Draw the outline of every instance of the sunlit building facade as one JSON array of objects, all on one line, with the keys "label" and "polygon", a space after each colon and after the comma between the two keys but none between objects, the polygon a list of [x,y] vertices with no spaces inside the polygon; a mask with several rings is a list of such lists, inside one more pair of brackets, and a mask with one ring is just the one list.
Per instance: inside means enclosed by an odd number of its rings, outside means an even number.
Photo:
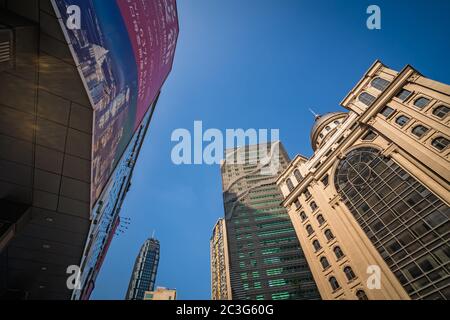
[{"label": "sunlit building facade", "polygon": [[[300,246],[293,227],[286,210],[280,204],[282,196],[275,182],[278,175],[288,164],[289,158],[283,146],[280,142],[265,143],[225,150],[226,157],[221,166],[223,194],[225,215],[224,219],[225,223],[219,221],[219,233],[217,227],[213,233],[213,240],[218,233],[226,234],[226,246],[228,250],[222,249],[228,261],[228,266],[221,266],[222,270],[229,273],[230,284],[228,299],[239,300],[251,299],[257,300],[318,299],[319,295],[306,260]],[[212,272],[218,270],[214,264],[210,267]],[[213,286],[213,299],[215,290]]]},{"label": "sunlit building facade", "polygon": [[231,299],[231,289],[229,268],[228,247],[225,220],[222,218],[218,220],[213,229],[212,236],[210,240],[210,251],[211,273],[211,298],[214,300],[227,300]]},{"label": "sunlit building facade", "polygon": [[277,181],[285,198],[283,204],[287,209],[323,299],[450,299],[450,247],[448,243],[450,232],[449,156],[450,122],[450,86],[427,78],[409,65],[397,72],[376,61],[340,104],[349,112],[336,112],[317,117],[311,132],[311,143],[315,152],[310,159],[297,155]]}]

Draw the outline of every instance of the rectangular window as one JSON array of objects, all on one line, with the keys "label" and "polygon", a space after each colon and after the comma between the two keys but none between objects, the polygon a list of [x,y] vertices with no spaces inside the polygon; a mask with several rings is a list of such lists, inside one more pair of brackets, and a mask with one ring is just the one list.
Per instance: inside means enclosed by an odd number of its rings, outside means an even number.
[{"label": "rectangular window", "polygon": [[404,101],[411,95],[411,91],[405,90],[407,89],[403,89],[395,96],[398,98],[403,101]]},{"label": "rectangular window", "polygon": [[387,118],[388,117],[394,112],[394,109],[388,106],[387,106],[383,108],[380,113]]},{"label": "rectangular window", "polygon": [[328,174],[324,176],[321,181],[322,183],[325,187],[328,186],[329,182],[329,176]]}]

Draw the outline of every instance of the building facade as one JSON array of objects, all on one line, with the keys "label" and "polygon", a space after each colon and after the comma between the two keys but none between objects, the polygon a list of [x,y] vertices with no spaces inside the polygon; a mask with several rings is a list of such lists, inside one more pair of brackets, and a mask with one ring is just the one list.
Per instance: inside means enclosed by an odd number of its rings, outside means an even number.
[{"label": "building facade", "polygon": [[212,300],[227,300],[231,299],[231,289],[229,267],[228,247],[226,225],[226,221],[222,218],[218,220],[213,229],[213,233],[210,242],[211,280],[211,294]]},{"label": "building facade", "polygon": [[[149,7],[141,8],[143,1],[132,0],[133,5],[153,18],[145,20],[133,17],[130,8],[116,1],[112,4],[80,0],[28,0],[0,1],[0,298],[35,299],[88,299],[114,233],[120,222],[119,211],[124,198],[131,185],[131,176],[162,86],[171,69],[178,32],[176,1],[151,0]],[[136,45],[134,26],[145,27],[149,21],[153,23],[145,37],[158,40],[159,47],[148,57],[141,57],[138,52],[150,52],[150,48],[142,48],[148,40]],[[78,5],[82,16],[80,28],[67,29],[67,9],[68,5]],[[73,267],[79,267],[81,284],[68,285],[68,270]],[[146,63],[155,66],[151,72],[140,70]],[[114,44],[106,35],[111,33],[113,27],[116,36]],[[108,6],[108,10],[100,10],[101,6]]]},{"label": "building facade", "polygon": [[136,259],[131,276],[125,299],[128,300],[143,300],[144,298],[145,292],[154,290],[160,254],[160,244],[158,240],[153,238],[150,238],[144,242]]},{"label": "building facade", "polygon": [[[220,268],[229,274],[229,289],[227,286],[227,298],[237,300],[251,299],[258,300],[307,299],[316,299],[320,297],[286,209],[281,206],[282,196],[275,183],[277,176],[287,165],[289,160],[288,156],[280,142],[275,142],[225,150],[226,157],[221,167],[223,193],[225,216],[224,223],[219,222],[214,231],[213,240],[219,233],[226,234],[226,246],[228,250],[223,249],[228,260],[228,266]],[[212,263],[212,272],[217,271],[217,267]],[[215,289],[213,285],[213,299]],[[218,232],[217,228],[223,230]]]},{"label": "building facade", "polygon": [[311,143],[315,153],[310,159],[298,155],[276,181],[285,197],[283,204],[287,209],[323,299],[450,299],[449,243],[450,227],[449,159],[450,119],[450,86],[426,78],[410,65],[397,72],[376,61],[340,104],[349,112],[336,112],[317,117],[311,132]]},{"label": "building facade", "polygon": [[149,291],[145,292],[143,301],[144,300],[176,300],[176,290],[174,289],[168,289],[163,287],[159,287],[154,291]]}]

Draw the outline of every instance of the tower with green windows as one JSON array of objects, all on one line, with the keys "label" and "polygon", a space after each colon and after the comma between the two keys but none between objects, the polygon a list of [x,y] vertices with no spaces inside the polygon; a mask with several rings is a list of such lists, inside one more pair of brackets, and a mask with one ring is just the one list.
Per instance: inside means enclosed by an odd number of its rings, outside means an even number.
[{"label": "tower with green windows", "polygon": [[249,299],[256,300],[312,299],[321,299],[290,219],[286,210],[280,204],[283,198],[275,182],[279,173],[287,167],[289,158],[284,148],[280,142],[273,142],[230,149],[225,150],[225,159],[221,167],[223,194],[226,224],[228,267],[231,289],[231,298],[239,300]]}]

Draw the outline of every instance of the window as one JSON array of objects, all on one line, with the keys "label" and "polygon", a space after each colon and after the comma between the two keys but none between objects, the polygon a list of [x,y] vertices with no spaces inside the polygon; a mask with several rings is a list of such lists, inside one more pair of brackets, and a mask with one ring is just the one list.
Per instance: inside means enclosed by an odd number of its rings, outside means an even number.
[{"label": "window", "polygon": [[333,291],[339,290],[340,286],[336,278],[334,277],[330,277],[329,280],[330,285]]},{"label": "window", "polygon": [[446,106],[442,105],[439,106],[433,110],[433,114],[438,117],[442,119],[445,118],[450,110],[450,108]]},{"label": "window", "polygon": [[319,225],[323,225],[325,222],[325,220],[322,214],[320,214],[317,216],[317,220],[319,224]]},{"label": "window", "polygon": [[311,201],[310,207],[312,211],[314,211],[318,208],[317,204],[313,201],[312,203]]},{"label": "window", "polygon": [[443,137],[437,137],[439,138],[435,138],[432,142],[433,147],[434,147],[440,151],[446,149],[449,144],[449,140]]},{"label": "window", "polygon": [[328,174],[324,176],[321,180],[322,183],[325,187],[328,186],[329,182],[329,176]]},{"label": "window", "polygon": [[301,213],[300,211],[300,216],[302,220],[303,221],[304,221],[308,218],[307,217],[304,211],[302,211]]},{"label": "window", "polygon": [[313,246],[315,250],[316,251],[320,250],[322,248],[318,240],[314,240],[313,242]]},{"label": "window", "polygon": [[395,96],[398,98],[403,101],[407,99],[410,96],[411,92],[405,89],[403,89]]},{"label": "window", "polygon": [[319,135],[320,138],[323,138],[324,136],[321,132]]},{"label": "window", "polygon": [[307,225],[306,228],[308,235],[309,236],[313,234],[314,232],[314,231],[311,225]]},{"label": "window", "polygon": [[421,109],[428,105],[430,101],[430,100],[424,97],[421,97],[417,99],[414,102],[414,106],[415,106]]},{"label": "window", "polygon": [[409,122],[410,118],[406,116],[402,115],[398,117],[397,116],[396,123],[399,125],[403,127],[405,124]]},{"label": "window", "polygon": [[335,120],[334,123],[336,126],[340,124],[341,123],[337,120]]},{"label": "window", "polygon": [[369,130],[362,138],[363,141],[370,141],[374,140],[377,136],[377,134],[371,130]]},{"label": "window", "polygon": [[384,91],[390,83],[390,82],[382,78],[377,77],[371,81],[371,86],[379,90],[380,91]]},{"label": "window", "polygon": [[311,194],[307,188],[304,193],[306,199],[309,199],[311,196]]},{"label": "window", "polygon": [[366,294],[363,290],[359,290],[356,292],[356,296],[358,300],[369,300]]},{"label": "window", "polygon": [[325,128],[326,131],[330,131],[331,127],[327,125]]},{"label": "window", "polygon": [[367,92],[363,92],[358,98],[361,102],[368,106],[371,106],[374,101],[375,101],[375,97],[368,93]]},{"label": "window", "polygon": [[346,276],[346,278],[350,281],[356,278],[356,276],[353,271],[351,267],[349,266],[348,266],[344,268],[344,272]]},{"label": "window", "polygon": [[298,182],[299,182],[303,179],[302,175],[301,175],[299,170],[297,168],[294,172],[294,175]]},{"label": "window", "polygon": [[333,253],[334,252],[336,257],[338,260],[342,258],[344,255],[343,251],[342,250],[339,246],[337,246],[333,249]]},{"label": "window", "polygon": [[328,241],[330,241],[334,239],[334,236],[331,230],[330,229],[326,229],[324,233]]},{"label": "window", "polygon": [[322,267],[324,270],[328,268],[330,265],[326,257],[322,257],[320,258],[320,262],[322,266]]},{"label": "window", "polygon": [[298,210],[301,206],[300,201],[297,199],[294,203],[295,206]]},{"label": "window", "polygon": [[288,188],[290,192],[294,190],[294,186],[291,180],[288,178],[286,182]]},{"label": "window", "polygon": [[[448,288],[444,288],[440,285],[450,272],[439,274],[435,272],[435,276],[424,281],[424,270],[418,261],[420,254],[426,254],[426,258],[435,265],[434,270],[438,269],[443,270],[450,261],[450,251],[446,243],[442,240],[448,233],[450,222],[449,214],[450,208],[419,181],[409,174],[396,162],[391,158],[383,156],[379,150],[371,147],[360,147],[347,153],[344,158],[339,161],[335,173],[335,185],[338,193],[344,203],[373,244],[380,255],[391,269],[395,269],[395,275],[401,283],[411,282],[411,286],[405,285],[406,292],[421,299],[432,298],[432,294],[438,294],[442,298],[446,297]],[[444,249],[449,253],[444,256],[437,252]],[[428,291],[424,288],[433,286],[435,291]],[[430,246],[436,246],[429,252]],[[439,218],[435,219],[435,212]]]},{"label": "window", "polygon": [[417,125],[412,129],[412,133],[416,136],[420,138],[427,132],[428,132],[429,129],[422,125]]},{"label": "window", "polygon": [[383,108],[380,113],[387,118],[388,117],[394,112],[394,109],[388,106],[387,106]]}]

